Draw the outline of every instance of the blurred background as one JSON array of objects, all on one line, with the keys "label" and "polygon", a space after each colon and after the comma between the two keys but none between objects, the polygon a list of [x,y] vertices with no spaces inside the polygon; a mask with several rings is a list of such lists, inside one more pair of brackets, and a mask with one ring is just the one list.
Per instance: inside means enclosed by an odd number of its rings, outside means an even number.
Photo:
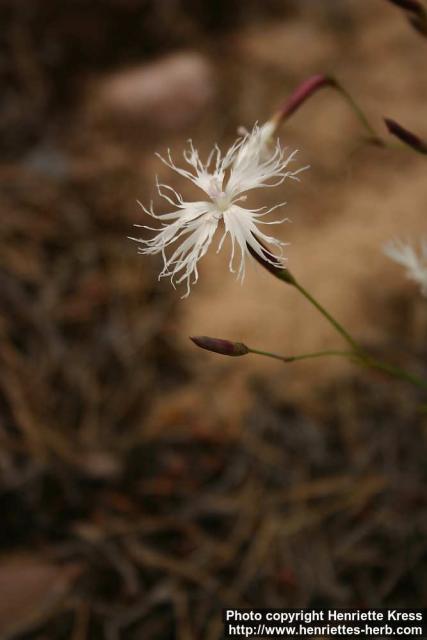
[{"label": "blurred background", "polygon": [[[426,421],[419,407],[426,399],[408,386],[336,361],[284,365],[254,356],[230,359],[197,350],[186,336],[199,333],[232,339],[287,355],[342,346],[338,337],[296,292],[253,264],[242,287],[228,272],[226,254],[211,253],[201,262],[200,281],[186,300],[164,280],[157,282],[161,258],[137,255],[132,224],[147,223],[135,200],[166,210],[155,191],[156,174],[191,198],[195,193],[153,155],[170,147],[177,160],[190,136],[203,155],[217,142],[224,148],[235,138],[238,127],[266,121],[299,83],[318,71],[334,74],[357,100],[380,135],[386,137],[383,115],[426,135],[425,40],[411,29],[401,11],[384,0],[363,3],[357,0],[121,0],[57,2],[53,0],[3,0],[0,6],[0,198],[1,202],[0,301],[0,637],[38,640],[137,639],[217,640],[222,637],[222,606],[274,607],[305,606],[423,606],[427,596]],[[426,376],[427,306],[402,271],[383,256],[380,246],[395,236],[417,238],[425,232],[426,183],[424,159],[403,148],[379,148],[368,144],[360,124],[341,96],[325,89],[305,104],[279,131],[284,144],[299,149],[299,163],[312,165],[300,181],[263,193],[258,205],[286,201],[291,223],[274,228],[289,245],[289,267],[369,350]]]}]

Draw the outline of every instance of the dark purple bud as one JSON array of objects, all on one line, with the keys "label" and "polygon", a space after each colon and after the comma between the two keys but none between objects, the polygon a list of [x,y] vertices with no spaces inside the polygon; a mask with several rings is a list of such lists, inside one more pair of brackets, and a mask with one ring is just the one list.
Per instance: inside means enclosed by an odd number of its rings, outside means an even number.
[{"label": "dark purple bud", "polygon": [[290,284],[294,284],[295,280],[290,272],[279,259],[272,255],[259,239],[257,237],[257,243],[262,247],[261,251],[263,255],[257,253],[248,243],[247,246],[248,250],[252,257],[264,268],[274,276]]},{"label": "dark purple bud", "polygon": [[245,355],[249,353],[248,347],[242,343],[229,341],[229,340],[214,338],[206,336],[192,336],[190,338],[196,346],[219,354],[233,357]]},{"label": "dark purple bud", "polygon": [[309,78],[299,85],[279,109],[275,117],[280,121],[286,120],[292,114],[312,95],[321,88],[328,86],[336,86],[334,79],[323,74],[317,74]]},{"label": "dark purple bud", "polygon": [[416,151],[422,154],[427,154],[427,143],[416,135],[403,127],[399,124],[393,120],[386,118],[384,120],[389,132],[400,140],[400,141],[414,149]]}]

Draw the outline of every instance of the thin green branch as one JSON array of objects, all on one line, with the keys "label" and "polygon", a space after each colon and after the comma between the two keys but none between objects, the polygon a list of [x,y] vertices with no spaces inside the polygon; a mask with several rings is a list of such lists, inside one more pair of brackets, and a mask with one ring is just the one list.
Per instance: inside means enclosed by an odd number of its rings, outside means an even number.
[{"label": "thin green branch", "polygon": [[294,279],[293,286],[316,308],[346,341],[351,347],[353,351],[362,354],[362,349],[352,337],[344,328],[322,305],[301,285]]},{"label": "thin green branch", "polygon": [[368,120],[364,112],[348,91],[334,78],[333,81],[333,86],[342,96],[347,102],[355,114],[358,119],[369,135],[370,139],[376,144],[380,146],[386,146],[384,142],[378,135]]},{"label": "thin green branch", "polygon": [[368,367],[382,371],[396,378],[405,380],[422,389],[427,389],[427,380],[426,380],[401,368],[390,364],[375,360],[369,356],[365,356],[362,360],[362,363]]},{"label": "thin green branch", "polygon": [[255,349],[248,347],[249,353],[265,356],[271,358],[277,359],[286,363],[291,363],[297,361],[309,359],[314,358],[333,356],[345,357],[354,358],[358,358],[357,354],[353,352],[334,350],[328,350],[316,352],[309,353],[293,356],[282,356],[274,353],[261,350]]},{"label": "thin green branch", "polygon": [[352,358],[360,364],[369,368],[382,371],[396,378],[405,380],[422,389],[427,389],[427,381],[412,373],[393,365],[379,361],[371,357],[356,341],[340,323],[300,284],[291,273],[287,271],[280,272],[279,270],[275,275],[298,290],[327,320],[348,344],[352,350],[351,352],[318,352],[319,356],[315,354],[308,354],[305,356],[297,357],[297,359],[304,359],[310,357],[320,357],[320,355],[345,355]]}]

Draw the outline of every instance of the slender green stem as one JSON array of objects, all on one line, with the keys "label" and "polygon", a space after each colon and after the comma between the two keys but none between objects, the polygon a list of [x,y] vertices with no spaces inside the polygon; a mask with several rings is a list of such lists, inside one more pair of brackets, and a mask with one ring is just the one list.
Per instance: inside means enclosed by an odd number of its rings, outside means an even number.
[{"label": "slender green stem", "polygon": [[[407,381],[420,388],[427,389],[427,381],[419,377],[396,366],[376,360],[369,355],[355,340],[347,331],[303,286],[299,284],[295,278],[288,270],[275,274],[280,278],[293,286],[321,313],[350,346],[352,350],[351,352],[342,352],[338,351],[320,352],[316,354],[306,354],[293,358],[296,359],[305,359],[311,357],[319,357],[322,355],[340,355],[352,358],[364,366],[382,371],[394,377]],[[270,355],[270,357],[279,357],[270,354],[262,353],[260,355]],[[293,361],[288,359],[287,361]]]},{"label": "slender green stem", "polygon": [[[342,97],[347,103],[369,136],[369,141],[378,146],[384,148],[388,148],[398,150],[407,149],[409,148],[418,153],[425,156],[427,152],[424,141],[415,136],[395,123],[398,128],[405,135],[396,135],[402,144],[397,144],[384,139],[379,136],[369,121],[363,110],[358,103],[342,84],[333,77],[330,77],[330,84]],[[396,133],[389,129],[390,133],[395,136]]]},{"label": "slender green stem", "polygon": [[423,389],[427,389],[427,380],[421,378],[396,366],[381,362],[374,359],[370,358],[370,356],[366,356],[362,358],[362,363],[368,367],[382,371],[396,378],[402,379],[407,381],[418,387]]},{"label": "slender green stem", "polygon": [[334,87],[343,97],[346,100],[369,135],[375,143],[381,146],[385,146],[384,141],[380,138],[371,125],[368,120],[365,114],[361,108],[353,98],[341,84],[334,79]]},{"label": "slender green stem", "polygon": [[362,349],[357,343],[338,321],[301,285],[294,279],[292,284],[333,326],[337,331],[346,341],[350,345],[353,350],[359,354],[362,354]]},{"label": "slender green stem", "polygon": [[405,380],[422,389],[427,389],[427,381],[417,376],[399,368],[373,359],[359,352],[350,351],[328,350],[318,352],[306,353],[295,356],[282,356],[278,354],[248,347],[250,353],[259,355],[279,360],[285,363],[290,363],[303,360],[315,358],[335,356],[342,357],[346,357],[353,360],[362,366],[384,372],[396,378]]},{"label": "slender green stem", "polygon": [[359,356],[353,352],[346,351],[332,350],[328,350],[298,355],[296,356],[283,356],[270,352],[255,349],[248,347],[250,353],[264,356],[280,360],[286,363],[289,363],[301,360],[316,358],[327,356],[337,356],[353,358],[358,358]]}]

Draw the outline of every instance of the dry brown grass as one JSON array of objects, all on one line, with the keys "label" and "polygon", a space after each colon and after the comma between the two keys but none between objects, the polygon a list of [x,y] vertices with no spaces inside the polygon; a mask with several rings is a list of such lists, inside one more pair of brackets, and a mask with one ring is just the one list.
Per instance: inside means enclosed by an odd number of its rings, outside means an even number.
[{"label": "dry brown grass", "polygon": [[[262,17],[253,2],[248,16],[204,23],[195,9],[178,19],[167,12],[169,40],[162,40],[156,20],[131,0],[124,7],[113,1],[99,23],[129,28],[135,12],[142,15],[147,46],[125,48],[125,30],[117,41],[117,53],[97,34],[96,23],[85,12],[46,16],[48,43],[57,24],[65,54],[62,65],[34,48],[41,29],[37,3],[32,15],[11,10],[3,50],[12,53],[4,83],[9,111],[4,110],[0,197],[2,215],[0,265],[0,545],[0,636],[30,639],[220,639],[222,606],[422,606],[426,599],[427,509],[425,490],[426,422],[420,407],[425,398],[408,386],[337,363],[283,365],[252,357],[228,360],[194,349],[186,335],[203,332],[286,353],[337,346],[339,340],[294,291],[254,267],[242,289],[228,273],[224,256],[208,255],[201,269],[201,280],[188,300],[182,301],[166,282],[156,282],[157,260],[139,256],[126,237],[140,214],[134,200],[151,200],[155,173],[162,169],[152,153],[169,145],[178,152],[189,134],[206,150],[217,140],[226,145],[239,125],[265,119],[301,79],[320,70],[334,73],[359,100],[382,135],[381,115],[389,115],[425,135],[424,108],[427,89],[423,75],[425,41],[411,31],[397,10],[383,1],[323,3],[323,10],[306,1],[281,15],[274,1]],[[283,139],[313,166],[300,184],[283,189],[293,223],[283,227],[283,237],[291,240],[288,263],[299,278],[372,350],[426,374],[424,337],[427,324],[425,304],[397,268],[382,256],[379,245],[394,235],[424,233],[425,163],[405,150],[372,148],[364,141],[358,121],[338,96],[325,90],[304,106],[282,130]],[[108,87],[122,88],[125,101],[139,92],[125,92],[130,67],[144,74],[154,55],[184,48],[203,60],[204,101],[189,99],[190,120],[157,118],[152,112],[121,109],[115,93],[112,113],[93,102],[109,105]],[[85,48],[73,53],[74,34],[84,36]],[[166,104],[173,110],[174,94],[165,93]]]}]

